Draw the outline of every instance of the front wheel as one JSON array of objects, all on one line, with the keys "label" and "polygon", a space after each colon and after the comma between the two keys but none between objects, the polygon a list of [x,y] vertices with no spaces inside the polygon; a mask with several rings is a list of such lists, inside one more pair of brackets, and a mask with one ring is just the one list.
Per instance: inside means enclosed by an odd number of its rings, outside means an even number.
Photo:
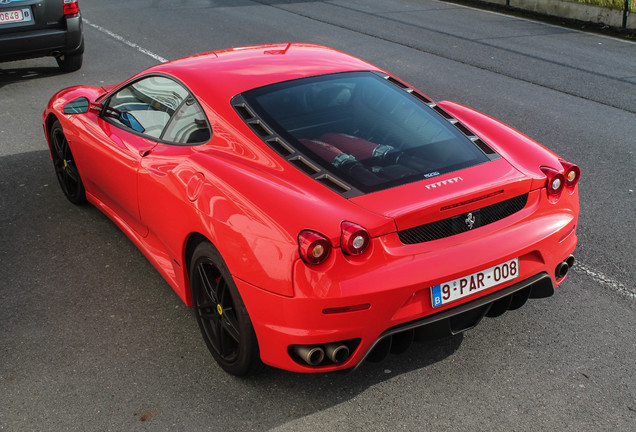
[{"label": "front wheel", "polygon": [[67,139],[59,121],[55,121],[50,130],[51,152],[57,178],[61,188],[68,200],[77,205],[82,204],[86,202],[85,189]]},{"label": "front wheel", "polygon": [[219,252],[211,243],[205,242],[198,245],[193,253],[190,268],[190,282],[195,315],[204,339],[209,350],[219,365],[227,372],[238,376],[242,376],[256,373],[262,366],[256,336],[247,311],[232,277]]}]

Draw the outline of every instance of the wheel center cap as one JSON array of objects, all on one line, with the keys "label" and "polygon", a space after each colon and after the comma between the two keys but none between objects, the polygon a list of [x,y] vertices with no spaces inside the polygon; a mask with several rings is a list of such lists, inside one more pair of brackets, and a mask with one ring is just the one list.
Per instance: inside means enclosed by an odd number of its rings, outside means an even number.
[{"label": "wheel center cap", "polygon": [[223,314],[223,310],[220,304],[217,304],[217,311],[219,315],[222,315]]}]

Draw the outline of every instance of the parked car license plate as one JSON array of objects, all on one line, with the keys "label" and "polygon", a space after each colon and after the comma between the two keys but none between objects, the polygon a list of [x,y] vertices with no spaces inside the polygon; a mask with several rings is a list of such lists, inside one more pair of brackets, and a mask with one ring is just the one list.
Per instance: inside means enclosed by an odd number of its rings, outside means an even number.
[{"label": "parked car license plate", "polygon": [[492,287],[507,281],[513,280],[519,276],[519,267],[518,258],[505,262],[479,272],[474,273],[460,278],[431,287],[432,303],[433,307],[438,307],[475,293]]},{"label": "parked car license plate", "polygon": [[29,8],[22,8],[24,9],[19,9],[7,11],[0,11],[0,24],[13,23],[24,22],[28,22],[32,20],[31,12]]}]

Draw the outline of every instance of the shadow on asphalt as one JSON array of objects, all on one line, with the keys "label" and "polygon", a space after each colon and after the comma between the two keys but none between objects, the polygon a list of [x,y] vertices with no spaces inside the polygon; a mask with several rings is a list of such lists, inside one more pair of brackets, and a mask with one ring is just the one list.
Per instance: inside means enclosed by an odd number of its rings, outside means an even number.
[{"label": "shadow on asphalt", "polygon": [[[43,67],[35,67],[31,66],[27,67],[19,67],[20,61],[15,63],[10,63],[10,67],[6,68],[7,64],[0,63],[0,88],[13,83],[18,82],[55,76],[63,74],[63,72],[57,66],[51,67],[41,66]],[[17,65],[18,67],[13,67]]]},{"label": "shadow on asphalt", "polygon": [[342,402],[355,396],[372,386],[400,375],[428,367],[453,355],[459,348],[463,340],[463,333],[455,336],[422,342],[414,342],[404,354],[391,354],[382,361],[377,363],[366,361],[354,372],[341,372],[325,374],[298,374],[272,368],[268,368],[265,372],[255,377],[247,378],[255,384],[262,385],[266,389],[274,386],[292,394],[298,393],[307,401],[311,401],[315,411],[319,411]]},{"label": "shadow on asphalt", "polygon": [[[0,331],[1,374],[7,379],[6,406],[9,420],[18,412],[18,405],[37,406],[45,400],[47,409],[64,411],[64,407],[82,407],[81,416],[92,414],[91,424],[132,430],[126,426],[146,420],[152,412],[152,423],[159,428],[170,425],[175,418],[188,418],[191,410],[197,411],[221,430],[261,430],[277,426],[348,401],[375,385],[413,371],[426,368],[452,355],[461,345],[463,336],[414,343],[405,354],[390,355],[380,363],[366,362],[353,373],[297,374],[270,368],[254,378],[235,378],[225,373],[215,364],[200,335],[193,315],[129,240],[109,219],[92,206],[74,206],[65,199],[58,186],[48,152],[44,150],[0,157],[0,280],[8,283],[0,283],[0,313],[3,322]],[[80,414],[71,410],[55,420],[59,426],[70,423]],[[234,412],[248,415],[227,415]]]}]

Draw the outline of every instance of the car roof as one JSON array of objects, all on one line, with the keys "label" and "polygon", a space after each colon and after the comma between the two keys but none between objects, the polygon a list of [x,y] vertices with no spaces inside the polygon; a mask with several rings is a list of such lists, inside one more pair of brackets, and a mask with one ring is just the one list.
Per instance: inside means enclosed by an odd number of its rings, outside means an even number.
[{"label": "car roof", "polygon": [[154,66],[142,73],[166,73],[179,79],[191,89],[198,98],[219,100],[228,100],[235,95],[254,88],[283,81],[317,75],[349,71],[366,70],[379,70],[378,68],[357,58],[328,47],[305,43],[282,43],[233,48],[195,55]]}]

